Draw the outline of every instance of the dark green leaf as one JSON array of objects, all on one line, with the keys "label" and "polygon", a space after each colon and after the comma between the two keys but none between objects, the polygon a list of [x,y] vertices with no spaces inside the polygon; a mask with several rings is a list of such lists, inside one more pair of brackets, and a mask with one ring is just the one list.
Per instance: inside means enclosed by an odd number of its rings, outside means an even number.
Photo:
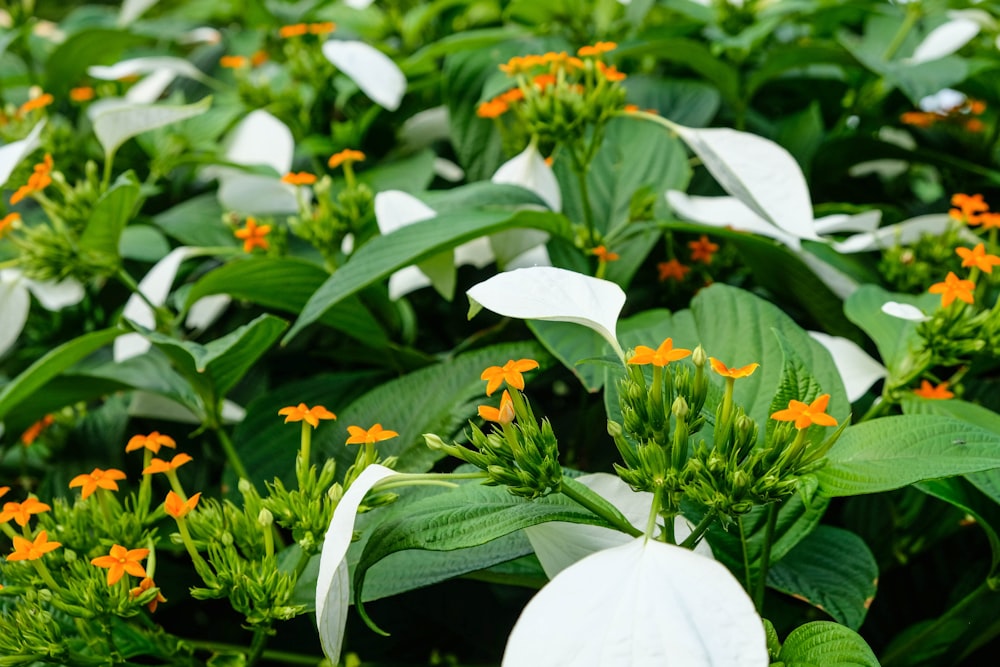
[{"label": "dark green leaf", "polygon": [[778,659],[785,663],[785,667],[879,667],[879,661],[863,638],[851,629],[833,622],[817,621],[799,627],[786,638]]},{"label": "dark green leaf", "polygon": [[79,242],[81,250],[109,257],[117,257],[122,233],[133,214],[140,192],[140,185],[133,172],[129,171],[118,178],[116,182],[97,202],[80,238]]}]

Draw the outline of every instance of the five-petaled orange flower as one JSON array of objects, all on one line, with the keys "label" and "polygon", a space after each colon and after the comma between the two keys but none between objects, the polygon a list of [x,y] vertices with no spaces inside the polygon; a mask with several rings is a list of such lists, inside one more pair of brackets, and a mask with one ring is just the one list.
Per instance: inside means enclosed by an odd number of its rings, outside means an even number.
[{"label": "five-petaled orange flower", "polygon": [[170,462],[157,458],[152,459],[149,466],[142,471],[142,475],[160,473],[164,473],[175,470],[182,465],[194,459],[186,453],[179,453],[173,457]]},{"label": "five-petaled orange flower", "polygon": [[370,429],[366,430],[357,426],[348,426],[350,437],[347,439],[346,444],[372,444],[399,436],[397,432],[383,429],[380,423],[376,423]]},{"label": "five-petaled orange flower", "polygon": [[735,379],[749,376],[759,367],[759,363],[754,363],[738,368],[730,368],[714,357],[709,357],[709,359],[712,369],[721,376]]},{"label": "five-petaled orange flower", "polygon": [[956,248],[956,252],[962,259],[962,267],[975,267],[986,273],[992,273],[992,268],[1000,264],[1000,257],[985,252],[985,247],[984,243],[979,243],[972,249],[961,247]]},{"label": "five-petaled orange flower", "polygon": [[116,544],[111,547],[108,555],[94,558],[90,561],[92,565],[103,568],[108,568],[107,585],[111,586],[117,583],[125,573],[135,576],[144,578],[148,575],[140,561],[146,558],[149,553],[149,549],[133,549],[129,550],[122,546]]},{"label": "five-petaled orange flower", "polygon": [[687,273],[691,271],[690,267],[681,263],[676,258],[668,261],[658,263],[657,267],[659,275],[658,279],[662,282],[668,280],[683,281]]},{"label": "five-petaled orange flower", "polygon": [[940,294],[942,299],[942,307],[948,307],[956,298],[971,305],[974,301],[973,292],[975,288],[974,281],[963,279],[959,279],[954,272],[949,272],[944,282],[936,283],[931,286],[928,291],[933,294]]},{"label": "five-petaled orange flower", "polygon": [[978,215],[989,211],[989,206],[984,200],[982,194],[969,195],[961,193],[957,193],[951,197],[951,203],[955,208],[950,210],[949,215],[958,220],[964,221],[968,224],[973,226],[979,224]]},{"label": "five-petaled orange flower", "polygon": [[307,172],[289,172],[282,177],[281,181],[285,183],[297,186],[310,185],[315,183],[317,179],[315,175]]},{"label": "five-petaled orange flower", "polygon": [[183,518],[194,509],[200,500],[201,492],[194,494],[186,501],[182,500],[180,496],[171,490],[168,493],[163,506],[166,513],[177,519]]},{"label": "five-petaled orange flower", "polygon": [[508,102],[498,97],[480,103],[476,109],[476,115],[481,118],[496,118],[500,116],[508,110],[509,106]]},{"label": "five-petaled orange flower", "polygon": [[166,447],[176,449],[176,442],[169,436],[161,434],[157,431],[153,431],[147,435],[135,435],[128,441],[125,451],[129,452],[145,448],[157,455],[161,447]]},{"label": "five-petaled orange flower", "polygon": [[75,102],[83,102],[88,101],[94,98],[95,94],[94,87],[86,86],[70,88],[69,95],[70,99]]},{"label": "five-petaled orange flower", "polygon": [[11,197],[9,201],[11,205],[15,205],[28,196],[36,192],[39,192],[52,183],[51,172],[54,166],[54,162],[51,154],[45,154],[43,161],[34,165],[33,169],[33,173],[29,176],[27,184],[18,188]]},{"label": "five-petaled orange flower", "polygon": [[30,560],[41,559],[43,555],[61,546],[59,542],[49,542],[47,538],[47,531],[41,530],[32,542],[27,539],[16,535],[12,538],[13,542],[14,551],[5,558],[9,561]]},{"label": "five-petaled orange flower", "polygon": [[691,261],[699,261],[705,264],[710,264],[715,253],[719,250],[719,246],[711,241],[706,235],[701,235],[697,241],[691,241],[687,244],[691,251]]},{"label": "five-petaled orange flower", "polygon": [[643,365],[650,364],[660,367],[664,367],[671,362],[679,360],[691,355],[691,350],[682,348],[674,349],[672,338],[666,338],[655,351],[649,347],[640,345],[635,348],[635,354],[628,361],[629,364]]},{"label": "five-petaled orange flower", "polygon": [[112,469],[103,470],[96,467],[91,473],[78,475],[71,480],[68,488],[81,487],[81,498],[85,499],[99,488],[117,491],[119,488],[116,481],[126,479],[126,475],[122,470]]},{"label": "five-petaled orange flower", "polygon": [[606,262],[619,260],[620,256],[618,253],[610,252],[603,244],[592,249],[590,252],[600,260]]},{"label": "five-petaled orange flower", "polygon": [[351,149],[345,149],[331,156],[328,161],[328,166],[332,169],[347,163],[351,163],[360,161],[364,161],[366,157],[364,153],[360,151]]},{"label": "five-petaled orange flower", "polygon": [[928,380],[922,380],[921,385],[918,389],[914,389],[913,393],[918,396],[928,399],[936,399],[940,400],[954,398],[954,393],[948,390],[949,382],[943,382],[934,387]]},{"label": "five-petaled orange flower", "polygon": [[15,222],[21,221],[21,215],[17,212],[10,212],[0,220],[0,239],[9,231],[13,228]]},{"label": "five-petaled orange flower", "polygon": [[279,30],[279,37],[283,39],[287,39],[304,35],[308,33],[308,27],[305,23],[295,24],[282,26]]},{"label": "five-petaled orange flower", "polygon": [[23,527],[28,524],[31,515],[43,513],[48,511],[52,508],[47,504],[43,503],[33,497],[29,497],[22,502],[8,502],[4,504],[3,510],[0,514],[0,523],[5,523],[13,519],[19,526]]},{"label": "five-petaled orange flower", "polygon": [[220,58],[220,66],[224,68],[237,69],[247,66],[249,63],[249,59],[244,56],[238,55],[225,55]]},{"label": "five-petaled orange flower", "polygon": [[628,76],[626,74],[620,71],[613,65],[605,65],[602,61],[597,61],[597,68],[609,82],[617,82],[625,80]]},{"label": "five-petaled orange flower", "polygon": [[314,428],[318,427],[320,418],[326,420],[332,419],[336,419],[336,415],[325,408],[324,406],[318,405],[311,408],[307,407],[305,403],[301,403],[296,406],[291,406],[280,409],[278,414],[286,417],[284,423],[305,421]]},{"label": "five-petaled orange flower", "polygon": [[615,42],[605,41],[599,41],[592,45],[580,47],[577,54],[582,57],[593,56],[597,56],[607,52],[609,52],[617,48],[617,44]]},{"label": "five-petaled orange flower", "polygon": [[45,416],[30,426],[20,435],[20,440],[25,447],[30,446],[41,434],[44,430],[53,424],[55,420],[53,415],[50,414]]},{"label": "five-petaled orange flower", "polygon": [[515,417],[514,407],[509,392],[505,389],[503,392],[499,408],[495,408],[491,406],[478,406],[478,412],[481,418],[485,420],[502,424],[507,424],[512,422]]},{"label": "five-petaled orange flower", "polygon": [[[157,588],[153,579],[147,576],[141,580],[138,586],[130,590],[130,597],[134,599],[140,596],[144,592],[153,588]],[[150,613],[155,612],[159,602],[167,602],[167,600],[158,589],[156,596],[146,605]]]},{"label": "five-petaled orange flower", "polygon": [[48,93],[43,93],[21,105],[17,112],[20,117],[34,110],[43,108],[53,103],[54,99],[52,95]]},{"label": "five-petaled orange flower", "polygon": [[481,375],[481,379],[487,381],[486,394],[491,395],[504,381],[509,386],[523,391],[525,385],[522,373],[539,367],[538,361],[528,359],[521,359],[519,360],[508,360],[503,367],[493,366],[484,370]]},{"label": "five-petaled orange flower", "polygon": [[246,220],[245,227],[234,231],[234,236],[239,239],[243,240],[243,248],[244,252],[251,252],[254,248],[258,247],[263,250],[267,250],[269,246],[266,236],[271,232],[271,225],[258,225],[256,219],[250,216]]},{"label": "five-petaled orange flower", "polygon": [[825,412],[830,399],[830,394],[823,394],[809,404],[795,400],[790,400],[788,408],[773,413],[770,418],[780,421],[794,421],[796,429],[803,429],[814,424],[824,426],[837,426],[837,420]]}]

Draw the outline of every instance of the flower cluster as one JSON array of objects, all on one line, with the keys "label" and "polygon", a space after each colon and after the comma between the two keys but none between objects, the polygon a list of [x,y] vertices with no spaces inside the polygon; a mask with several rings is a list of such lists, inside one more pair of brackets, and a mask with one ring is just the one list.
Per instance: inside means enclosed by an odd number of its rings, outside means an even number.
[{"label": "flower cluster", "polygon": [[[675,257],[657,264],[658,278],[660,282],[673,281],[679,283],[683,282],[696,265],[700,264],[705,271],[713,262],[720,248],[718,244],[710,240],[707,235],[701,234],[699,238],[688,242],[687,246],[689,250],[689,264],[684,264]],[[702,276],[707,281],[711,281],[707,273]]]},{"label": "flower cluster", "polygon": [[936,126],[949,126],[962,128],[970,132],[978,133],[983,132],[985,126],[979,117],[986,111],[986,103],[980,100],[968,98],[953,106],[935,111],[912,111],[904,112],[900,117],[900,121],[909,126],[926,129]]}]

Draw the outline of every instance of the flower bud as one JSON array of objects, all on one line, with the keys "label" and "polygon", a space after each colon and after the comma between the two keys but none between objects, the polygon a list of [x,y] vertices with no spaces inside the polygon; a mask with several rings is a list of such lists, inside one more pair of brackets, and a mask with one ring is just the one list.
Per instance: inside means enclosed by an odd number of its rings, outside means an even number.
[{"label": "flower bud", "polygon": [[687,402],[683,396],[678,396],[673,402],[671,410],[675,417],[680,420],[686,420],[689,413],[689,407]]},{"label": "flower bud", "polygon": [[262,527],[269,527],[273,524],[274,520],[273,514],[267,509],[265,508],[260,510],[258,514],[257,521]]},{"label": "flower bud", "polygon": [[699,344],[694,350],[691,358],[693,363],[696,367],[700,368],[704,367],[707,360],[707,355],[702,345]]}]

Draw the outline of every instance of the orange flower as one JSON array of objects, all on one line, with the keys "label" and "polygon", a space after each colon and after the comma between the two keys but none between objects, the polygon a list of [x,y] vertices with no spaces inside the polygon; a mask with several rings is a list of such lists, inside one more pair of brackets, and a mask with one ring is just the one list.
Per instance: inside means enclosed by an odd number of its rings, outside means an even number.
[{"label": "orange flower", "polygon": [[910,111],[903,113],[900,117],[900,121],[905,124],[921,128],[928,128],[942,118],[935,113],[919,111]]},{"label": "orange flower", "polygon": [[268,61],[270,57],[267,51],[263,50],[259,50],[254,52],[250,58],[250,63],[252,67],[258,67]]},{"label": "orange flower", "polygon": [[170,462],[157,458],[152,459],[149,466],[142,471],[142,475],[160,473],[165,473],[176,470],[179,467],[194,459],[186,453],[179,453],[172,458]]},{"label": "orange flower", "polygon": [[6,557],[6,561],[34,560],[38,560],[45,554],[61,546],[60,542],[49,542],[47,539],[47,531],[43,530],[31,541],[15,534],[13,541],[14,551]]},{"label": "orange flower", "polygon": [[520,101],[524,99],[523,91],[519,88],[513,88],[499,95],[494,99],[499,100],[509,104]]},{"label": "orange flower", "polygon": [[22,116],[35,110],[43,108],[53,103],[54,99],[52,95],[47,93],[44,93],[22,104],[17,113],[18,116]]},{"label": "orange flower", "polygon": [[316,23],[312,23],[308,25],[308,32],[315,35],[322,35],[334,32],[336,28],[336,24],[333,22],[318,22]]},{"label": "orange flower", "polygon": [[949,399],[954,397],[954,393],[948,390],[949,382],[943,382],[934,387],[928,380],[922,380],[920,388],[912,390],[914,394],[923,398],[930,399]]},{"label": "orange flower", "polygon": [[738,368],[730,368],[720,361],[713,357],[709,357],[709,359],[712,369],[721,376],[735,379],[750,376],[759,367],[759,363],[754,363]]},{"label": "orange flower", "polygon": [[627,113],[634,113],[640,110],[639,106],[635,104],[627,104],[623,107],[623,111]]},{"label": "orange flower", "polygon": [[147,449],[156,455],[162,447],[167,447],[172,449],[176,449],[176,442],[169,436],[161,434],[157,431],[153,431],[147,435],[135,435],[128,441],[125,451],[129,452],[141,449]]},{"label": "orange flower", "polygon": [[94,558],[90,561],[92,565],[103,568],[108,568],[107,585],[111,586],[118,582],[125,573],[139,577],[147,577],[146,572],[140,561],[146,558],[149,553],[149,549],[134,549],[128,550],[124,547],[116,544],[111,547],[108,555]]},{"label": "orange flower", "polygon": [[989,210],[989,206],[983,199],[983,195],[979,194],[969,195],[958,193],[951,198],[952,209],[948,212],[952,218],[963,221],[972,226],[979,224],[978,214],[984,213]]},{"label": "orange flower", "polygon": [[478,406],[478,412],[481,418],[485,420],[503,424],[511,423],[515,417],[513,403],[508,391],[504,389],[499,408],[495,408],[490,406]]},{"label": "orange flower", "polygon": [[89,86],[73,87],[69,92],[69,96],[72,101],[77,102],[85,102],[93,99],[95,95],[95,92],[93,88]]},{"label": "orange flower", "polygon": [[547,87],[556,85],[557,81],[557,76],[547,73],[537,75],[531,80],[534,87],[540,90],[545,90]]},{"label": "orange flower", "polygon": [[605,41],[599,41],[592,45],[583,46],[578,49],[577,55],[582,57],[591,56],[597,56],[611,51],[617,48],[617,44],[615,42]]},{"label": "orange flower", "polygon": [[306,35],[309,29],[307,25],[303,23],[283,26],[279,29],[279,37],[285,39]]},{"label": "orange flower", "polygon": [[309,185],[314,184],[317,179],[315,175],[307,172],[289,172],[282,177],[282,182],[296,186]]},{"label": "orange flower", "polygon": [[29,195],[42,190],[52,182],[50,174],[53,167],[53,160],[50,154],[46,154],[42,162],[35,165],[26,185],[20,187],[10,198],[10,205],[16,204]]},{"label": "orange flower", "polygon": [[980,119],[974,118],[970,118],[965,121],[965,129],[970,132],[977,133],[982,132],[985,127],[984,123]]},{"label": "orange flower", "polygon": [[232,55],[221,56],[219,63],[222,68],[239,69],[245,67],[249,64],[249,60],[244,56]]},{"label": "orange flower", "polygon": [[43,431],[54,423],[54,418],[51,414],[45,416],[40,420],[33,424],[20,435],[20,440],[25,447],[30,446],[40,435]]},{"label": "orange flower", "polygon": [[301,403],[296,406],[291,406],[283,408],[278,411],[279,415],[286,416],[284,423],[305,421],[314,428],[318,427],[320,418],[326,420],[332,419],[336,419],[336,415],[325,408],[324,406],[318,405],[311,408],[307,407],[305,403]]},{"label": "orange flower", "polygon": [[826,413],[827,406],[830,399],[830,394],[823,394],[809,404],[795,400],[790,400],[787,408],[773,413],[770,418],[780,421],[794,421],[796,429],[803,429],[811,425],[833,426],[837,425],[837,420]]},{"label": "orange flower", "polygon": [[13,519],[19,526],[23,527],[27,525],[30,520],[30,515],[43,513],[48,511],[52,508],[48,504],[42,503],[32,496],[21,502],[8,502],[4,504],[3,510],[0,514],[0,523],[5,523]]},{"label": "orange flower", "polygon": [[258,247],[263,250],[267,250],[269,246],[266,236],[271,232],[271,225],[258,225],[254,217],[248,217],[244,228],[238,229],[234,231],[234,236],[239,239],[243,240],[243,248],[244,252],[252,252],[253,249]]},{"label": "orange flower", "polygon": [[625,73],[621,72],[613,65],[609,66],[600,61],[596,63],[598,69],[607,80],[613,82],[617,82],[625,80],[627,76]]},{"label": "orange flower", "polygon": [[200,499],[201,493],[197,493],[192,496],[186,501],[182,500],[180,496],[171,490],[168,493],[165,501],[163,505],[165,512],[176,519],[182,518],[195,508]]},{"label": "orange flower", "polygon": [[672,338],[666,338],[656,350],[640,345],[635,348],[635,354],[628,361],[629,364],[643,365],[652,364],[659,367],[664,367],[671,362],[685,358],[691,354],[691,350],[680,348],[674,350]]},{"label": "orange flower", "polygon": [[116,469],[103,470],[96,467],[91,473],[78,475],[71,480],[68,488],[81,487],[81,498],[85,499],[99,488],[117,491],[119,488],[116,481],[126,479],[125,473]]},{"label": "orange flower", "polygon": [[372,444],[399,436],[397,432],[383,429],[380,423],[376,423],[370,429],[366,430],[356,426],[348,426],[350,437],[347,439],[346,444]]},{"label": "orange flower", "polygon": [[993,266],[1000,265],[1000,257],[986,253],[984,243],[979,243],[972,249],[961,247],[956,248],[956,253],[963,259],[962,267],[975,267],[986,273],[992,273]]},{"label": "orange flower", "polygon": [[714,255],[719,249],[718,245],[710,241],[706,235],[701,235],[698,240],[689,242],[688,245],[691,251],[691,261],[699,261],[705,264],[710,264]]},{"label": "orange flower", "polygon": [[690,267],[681,263],[676,259],[672,259],[667,262],[661,262],[657,264],[659,275],[659,281],[665,281],[669,279],[675,280],[679,282],[684,280],[687,273],[691,271]]},{"label": "orange flower", "polygon": [[976,224],[982,225],[983,230],[987,230],[995,228],[1000,228],[1000,213],[992,212],[983,212],[977,217]]},{"label": "orange flower", "polygon": [[0,497],[2,497],[7,494],[10,490],[10,486],[3,486],[1,487],[0,488]]},{"label": "orange flower", "polygon": [[[146,591],[157,587],[152,578],[147,576],[141,580],[138,586],[130,590],[130,598],[137,598]],[[158,589],[155,596],[147,605],[149,612],[154,614],[159,602],[167,602],[167,600]]]},{"label": "orange flower", "polygon": [[499,69],[509,75],[515,75],[528,72],[536,66],[544,64],[546,61],[543,56],[535,55],[526,55],[524,56],[514,56],[505,64],[499,65]]},{"label": "orange flower", "polygon": [[508,386],[521,390],[525,387],[524,379],[522,373],[539,367],[538,361],[528,359],[521,359],[519,360],[508,360],[503,367],[493,366],[484,370],[481,375],[481,380],[487,380],[486,394],[491,395],[505,381]]},{"label": "orange flower", "polygon": [[928,289],[929,293],[942,295],[942,307],[948,307],[956,298],[971,305],[974,301],[973,292],[975,288],[974,282],[970,280],[959,279],[954,272],[949,272],[944,282],[935,283]]},{"label": "orange flower", "polygon": [[333,155],[332,155],[328,161],[328,166],[332,169],[336,168],[342,164],[363,161],[366,159],[366,155],[362,151],[350,149],[345,149]]},{"label": "orange flower", "polygon": [[508,110],[509,106],[507,102],[499,98],[495,98],[481,103],[477,106],[476,113],[479,118],[497,118]]},{"label": "orange flower", "polygon": [[620,257],[618,253],[610,252],[607,249],[603,244],[592,249],[590,253],[596,256],[600,260],[605,262],[618,260]]},{"label": "orange flower", "polygon": [[21,215],[16,212],[9,213],[0,220],[0,239],[9,231],[13,228],[14,223],[21,220]]}]

